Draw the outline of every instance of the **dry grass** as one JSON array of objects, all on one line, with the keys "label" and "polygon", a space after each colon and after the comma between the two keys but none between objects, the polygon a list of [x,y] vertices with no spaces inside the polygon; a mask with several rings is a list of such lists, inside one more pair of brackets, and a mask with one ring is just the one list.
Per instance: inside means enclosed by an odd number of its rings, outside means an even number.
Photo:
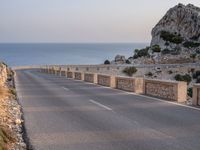
[{"label": "dry grass", "polygon": [[2,127],[0,127],[0,150],[8,150],[9,148],[9,143],[15,142],[14,141],[14,140],[11,136],[11,135],[10,131],[9,131]]},{"label": "dry grass", "polygon": [[8,106],[6,105],[6,101],[11,95],[11,94],[10,90],[6,87],[0,86],[0,150],[8,150],[9,148],[9,144],[13,143],[14,139],[12,137],[11,131],[9,131],[7,127],[5,127],[4,121],[8,121],[6,120],[8,119],[4,120],[4,118],[7,118],[10,119],[8,112]]},{"label": "dry grass", "polygon": [[9,96],[10,94],[9,93],[9,89],[5,87],[1,86],[0,87],[0,99],[3,99]]}]

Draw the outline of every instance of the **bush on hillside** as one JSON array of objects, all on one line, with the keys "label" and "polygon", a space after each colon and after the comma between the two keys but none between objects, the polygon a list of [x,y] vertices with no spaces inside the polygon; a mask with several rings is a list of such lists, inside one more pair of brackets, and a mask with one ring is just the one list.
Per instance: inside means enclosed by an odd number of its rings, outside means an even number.
[{"label": "bush on hillside", "polygon": [[192,48],[199,47],[200,45],[200,43],[198,42],[186,41],[188,42],[184,42],[183,45],[184,47],[188,48]]},{"label": "bush on hillside", "polygon": [[146,48],[138,50],[137,48],[134,53],[135,53],[133,57],[135,59],[136,59],[140,57],[145,57],[149,56],[149,52],[148,52],[150,48],[148,47],[146,47]]},{"label": "bush on hillside", "polygon": [[131,64],[131,63],[127,58],[126,63],[127,64]]},{"label": "bush on hillside", "polygon": [[200,83],[200,76],[198,76],[196,82],[196,83]]},{"label": "bush on hillside", "polygon": [[174,77],[176,81],[183,81],[188,83],[188,84],[192,81],[192,77],[188,74],[182,75],[178,74]]},{"label": "bush on hillside", "polygon": [[151,77],[154,75],[152,74],[154,73],[150,72],[145,75]]},{"label": "bush on hillside", "polygon": [[168,74],[173,74],[173,72],[174,71],[170,70],[169,69]]},{"label": "bush on hillside", "polygon": [[181,44],[183,41],[183,37],[182,39],[181,35],[174,34],[167,31],[161,31],[160,37],[165,41],[170,42],[176,44]]},{"label": "bush on hillside", "polygon": [[104,63],[105,65],[109,65],[110,63],[109,59],[108,61],[107,59]]},{"label": "bush on hillside", "polygon": [[129,76],[131,76],[137,72],[137,69],[134,67],[128,67],[124,69],[123,72],[124,73]]},{"label": "bush on hillside", "polygon": [[157,53],[161,52],[161,49],[159,45],[156,45],[152,46],[153,53],[154,52],[159,52]]},{"label": "bush on hillside", "polygon": [[196,79],[199,77],[200,77],[200,71],[195,71],[197,72],[193,73],[193,78]]},{"label": "bush on hillside", "polygon": [[187,95],[191,97],[193,96],[193,89],[191,88],[190,87],[187,91]]},{"label": "bush on hillside", "polygon": [[166,47],[163,51],[162,49],[162,54],[165,55],[166,54],[170,54],[172,52],[168,49]]}]

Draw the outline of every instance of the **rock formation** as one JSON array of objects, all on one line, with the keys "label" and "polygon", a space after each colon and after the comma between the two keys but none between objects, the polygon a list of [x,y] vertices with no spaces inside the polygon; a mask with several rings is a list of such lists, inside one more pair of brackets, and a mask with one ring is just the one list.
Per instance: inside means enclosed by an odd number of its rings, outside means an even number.
[{"label": "rock formation", "polygon": [[152,30],[152,37],[151,46],[155,45],[159,45],[162,49],[168,48],[172,48],[181,47],[190,48],[199,47],[200,45],[200,8],[197,7],[191,4],[186,5],[186,6],[182,4],[178,4],[178,5],[170,9],[165,15]]}]

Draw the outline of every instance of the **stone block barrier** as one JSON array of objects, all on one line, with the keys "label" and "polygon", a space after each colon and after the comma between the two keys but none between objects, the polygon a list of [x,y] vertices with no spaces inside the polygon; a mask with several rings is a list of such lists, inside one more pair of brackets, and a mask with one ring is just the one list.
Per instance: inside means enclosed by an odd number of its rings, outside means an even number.
[{"label": "stone block barrier", "polygon": [[72,72],[68,71],[67,74],[67,78],[74,78],[74,72]]},{"label": "stone block barrier", "polygon": [[199,106],[200,104],[200,84],[195,84],[193,87],[193,97],[192,104],[196,106]]},{"label": "stone block barrier", "polygon": [[98,74],[97,76],[98,84],[101,85],[109,87],[111,86],[111,76],[107,75],[100,75]]},{"label": "stone block barrier", "polygon": [[115,76],[105,75],[98,74],[97,77],[97,84],[109,87],[114,88],[116,88],[116,77]]},{"label": "stone block barrier", "polygon": [[85,73],[84,76],[84,81],[92,83],[94,83],[94,74],[92,73]]},{"label": "stone block barrier", "polygon": [[162,98],[168,100],[180,102],[185,102],[187,99],[187,83],[185,82],[168,81],[160,80],[153,80],[145,79],[144,92],[144,94],[155,97]]},{"label": "stone block barrier", "polygon": [[144,90],[143,92],[144,86],[144,79],[142,78],[133,78],[129,77],[131,78],[127,77],[116,77],[116,88],[119,89],[124,90],[129,92],[133,92],[139,94],[143,94]]},{"label": "stone block barrier", "polygon": [[75,72],[74,75],[74,79],[79,80],[84,80],[84,74],[81,72]]},{"label": "stone block barrier", "polygon": [[[185,82],[169,81],[163,80],[159,80],[147,79],[135,77],[134,78],[130,77],[113,76],[111,75],[100,74],[88,72],[81,72],[67,71],[55,70],[55,68],[49,68],[49,69],[48,73],[53,74],[51,73],[55,74],[78,80],[84,80],[84,81],[109,87],[114,88],[120,89],[126,91],[133,92],[138,94],[142,94],[150,96],[168,100],[172,101],[176,101],[182,103],[182,102],[186,102],[187,98],[187,83]],[[193,104],[196,105],[200,105],[200,85],[195,85],[193,89]]]},{"label": "stone block barrier", "polygon": [[60,76],[61,75],[61,71],[60,70],[56,70],[56,75]]},{"label": "stone block barrier", "polygon": [[67,76],[67,72],[65,71],[61,71],[61,76]]}]

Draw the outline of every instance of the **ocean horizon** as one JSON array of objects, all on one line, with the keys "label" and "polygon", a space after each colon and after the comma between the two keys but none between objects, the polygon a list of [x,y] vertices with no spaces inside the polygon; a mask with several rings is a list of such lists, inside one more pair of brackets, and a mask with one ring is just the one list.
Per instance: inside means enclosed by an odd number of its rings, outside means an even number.
[{"label": "ocean horizon", "polygon": [[42,65],[48,65],[55,64],[59,65],[76,64],[76,65],[81,64],[103,64],[106,59],[113,60],[116,55],[123,55],[127,58],[133,56],[134,50],[138,48],[142,48],[148,45],[148,43],[0,43],[0,61],[4,62],[10,66],[19,66]]}]

